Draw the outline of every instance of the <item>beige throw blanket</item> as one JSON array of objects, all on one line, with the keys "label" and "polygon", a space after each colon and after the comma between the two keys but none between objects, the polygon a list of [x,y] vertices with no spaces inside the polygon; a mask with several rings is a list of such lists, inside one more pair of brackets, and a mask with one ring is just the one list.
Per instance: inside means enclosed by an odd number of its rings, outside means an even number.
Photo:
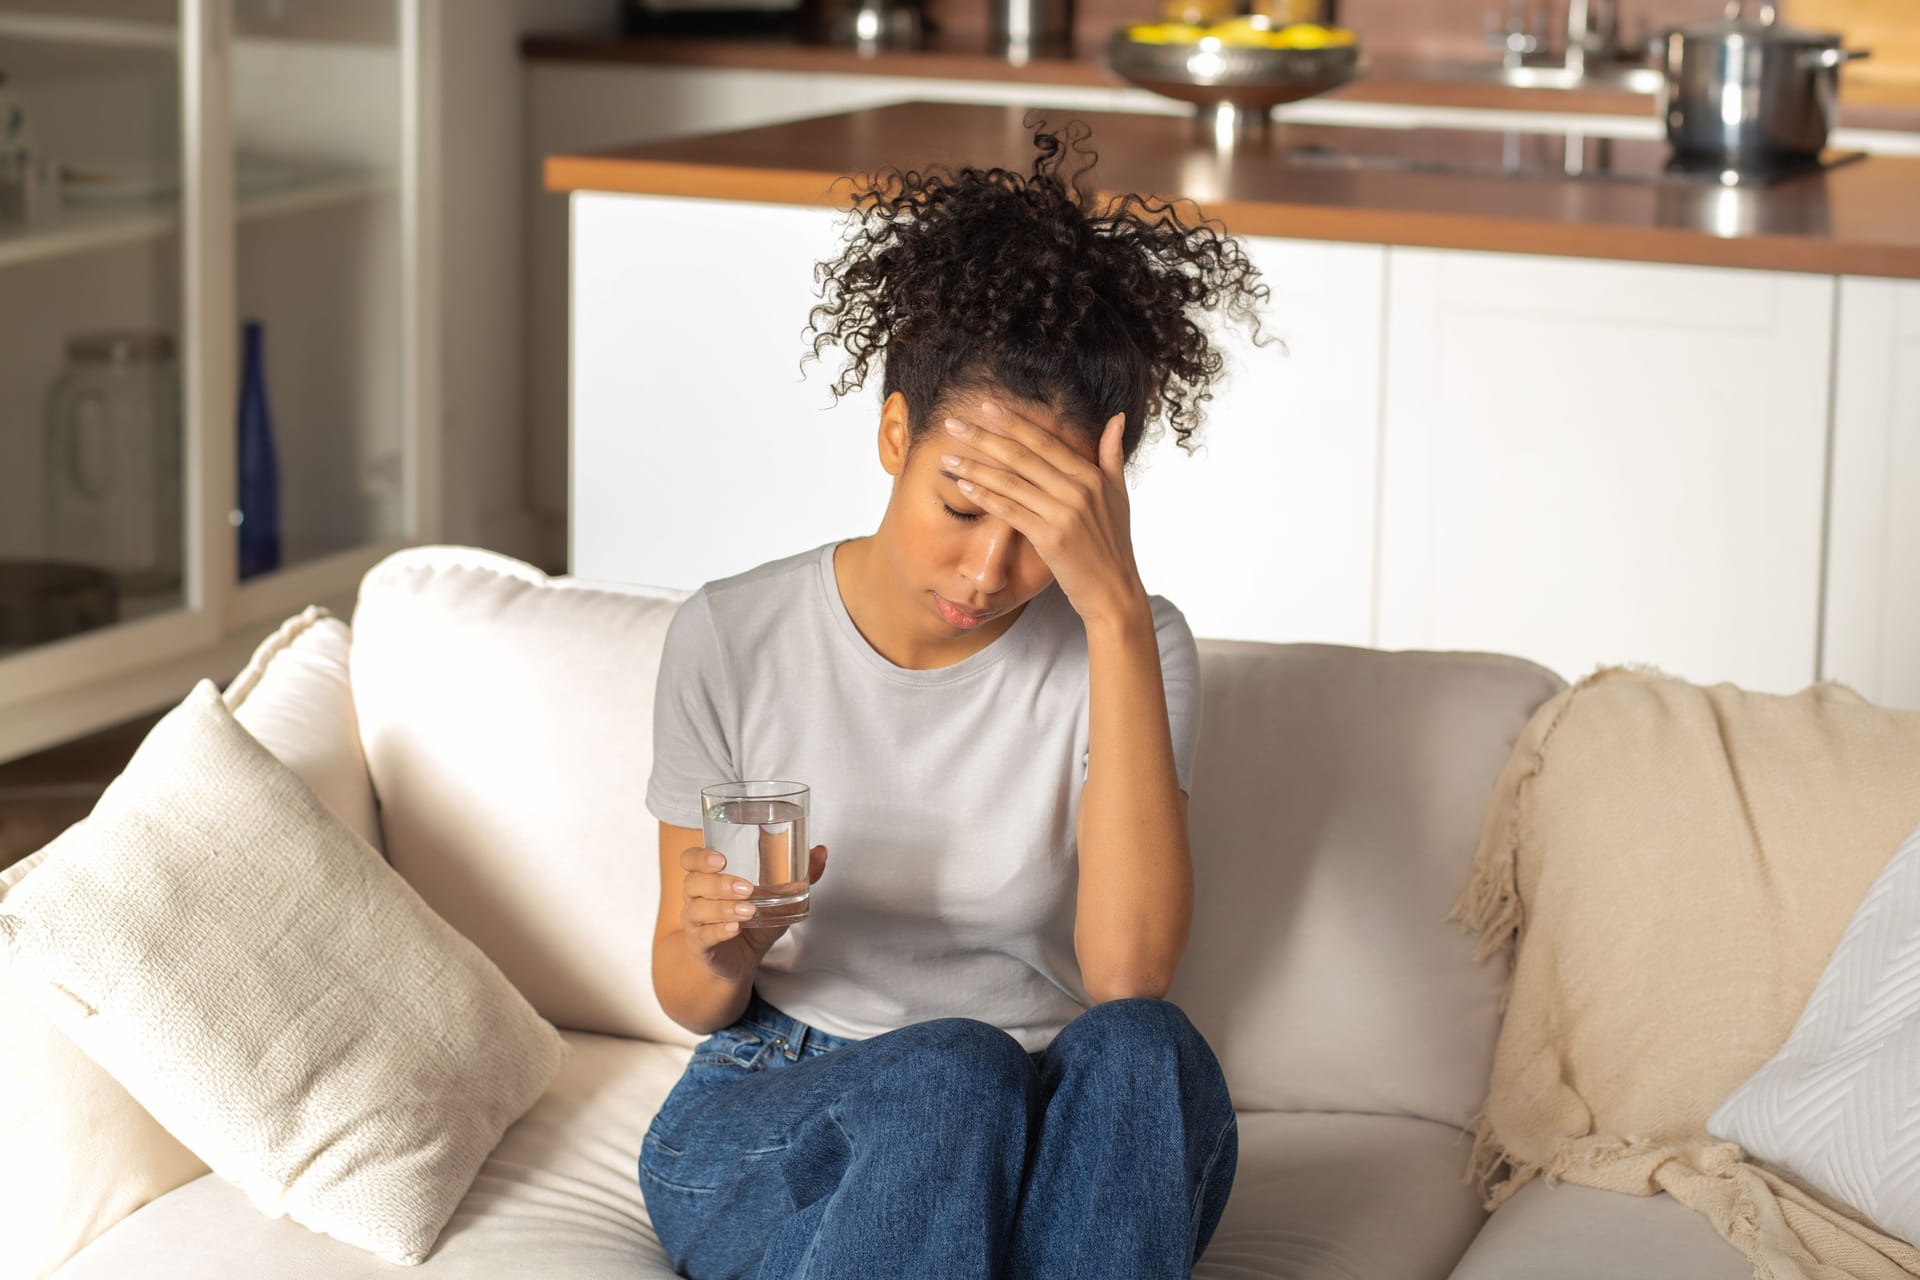
[{"label": "beige throw blanket", "polygon": [[1476,1121],[1470,1174],[1491,1210],[1536,1176],[1641,1196],[1664,1191],[1699,1213],[1753,1262],[1757,1280],[1891,1280],[1920,1275],[1920,1252],[1704,1130],[1709,1113],[1780,1048],[1866,889],[1920,819],[1920,713],[1886,710],[1831,682],[1786,697],[1689,684],[1643,668],[1604,668],[1543,704],[1518,739],[1487,808],[1470,882],[1453,916],[1480,934],[1480,958],[1507,950],[1512,967],[1487,1101]]}]

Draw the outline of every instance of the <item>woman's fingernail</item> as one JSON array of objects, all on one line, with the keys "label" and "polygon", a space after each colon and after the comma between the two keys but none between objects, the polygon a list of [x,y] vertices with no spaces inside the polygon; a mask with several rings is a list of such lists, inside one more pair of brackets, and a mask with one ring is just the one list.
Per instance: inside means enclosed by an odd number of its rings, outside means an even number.
[{"label": "woman's fingernail", "polygon": [[731,888],[736,895],[745,896],[751,893],[753,887],[749,883],[742,881],[736,881]]},{"label": "woman's fingernail", "polygon": [[956,436],[964,434],[965,430],[964,425],[957,420],[953,419],[946,419],[945,426],[947,431]]}]

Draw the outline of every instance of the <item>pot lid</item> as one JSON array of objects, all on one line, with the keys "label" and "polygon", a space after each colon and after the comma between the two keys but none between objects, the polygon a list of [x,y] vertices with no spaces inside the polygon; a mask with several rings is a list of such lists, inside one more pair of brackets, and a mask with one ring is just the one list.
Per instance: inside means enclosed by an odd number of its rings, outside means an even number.
[{"label": "pot lid", "polygon": [[1776,22],[1776,6],[1769,0],[1762,0],[1757,19],[1745,16],[1745,0],[1729,0],[1724,15],[1719,21],[1674,29],[1676,33],[1687,38],[1706,41],[1724,41],[1735,38],[1754,43],[1825,45],[1838,46],[1844,38],[1842,34],[1787,26]]}]

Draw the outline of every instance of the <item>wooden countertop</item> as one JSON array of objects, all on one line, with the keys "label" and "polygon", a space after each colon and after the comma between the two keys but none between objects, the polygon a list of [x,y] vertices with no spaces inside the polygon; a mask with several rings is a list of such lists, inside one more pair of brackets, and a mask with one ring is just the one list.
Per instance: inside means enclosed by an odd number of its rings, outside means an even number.
[{"label": "wooden countertop", "polygon": [[[860,53],[854,49],[755,36],[700,37],[659,35],[642,38],[595,34],[531,35],[522,40],[522,56],[537,61],[719,67],[839,74],[860,74],[1113,88],[1128,83],[1108,70],[1098,49],[1076,49],[1074,57],[1037,58],[1018,66],[989,51],[984,33],[964,31],[929,35],[923,49]],[[1457,65],[1411,56],[1369,52],[1367,74],[1324,96],[1335,99],[1425,106],[1651,117],[1657,109],[1652,95],[1599,86],[1579,89],[1522,88],[1460,76]],[[1844,76],[1836,126],[1920,131],[1920,83],[1865,84],[1855,75]]]},{"label": "wooden countertop", "polygon": [[[1071,117],[1086,121],[1098,163],[1088,177],[1103,196],[1123,190],[1177,202],[1191,222],[1195,205],[1234,234],[1920,279],[1920,158],[1878,155],[1767,187],[1496,173],[1434,173],[1401,168],[1333,167],[1287,159],[1292,148],[1318,146],[1336,158],[1406,154],[1484,164],[1503,141],[1500,132],[1279,125],[1264,143],[1245,137],[1225,156],[1199,137],[1187,116],[1077,111],[1044,113],[1050,130]],[[546,189],[673,195],[850,208],[848,177],[891,167],[996,165],[1029,173],[1036,155],[1021,106],[907,102],[728,132],[661,141],[595,154],[550,156],[545,165]],[[1625,173],[1656,172],[1664,143],[1615,141],[1616,168]]]}]

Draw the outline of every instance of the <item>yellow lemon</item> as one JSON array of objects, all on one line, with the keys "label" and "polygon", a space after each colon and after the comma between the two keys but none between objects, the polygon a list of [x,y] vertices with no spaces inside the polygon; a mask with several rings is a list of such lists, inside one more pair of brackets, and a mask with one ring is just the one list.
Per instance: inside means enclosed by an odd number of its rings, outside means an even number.
[{"label": "yellow lemon", "polygon": [[1172,22],[1151,24],[1139,24],[1128,27],[1126,32],[1129,39],[1139,43],[1162,44],[1192,43],[1203,34],[1203,29],[1195,24]]}]

